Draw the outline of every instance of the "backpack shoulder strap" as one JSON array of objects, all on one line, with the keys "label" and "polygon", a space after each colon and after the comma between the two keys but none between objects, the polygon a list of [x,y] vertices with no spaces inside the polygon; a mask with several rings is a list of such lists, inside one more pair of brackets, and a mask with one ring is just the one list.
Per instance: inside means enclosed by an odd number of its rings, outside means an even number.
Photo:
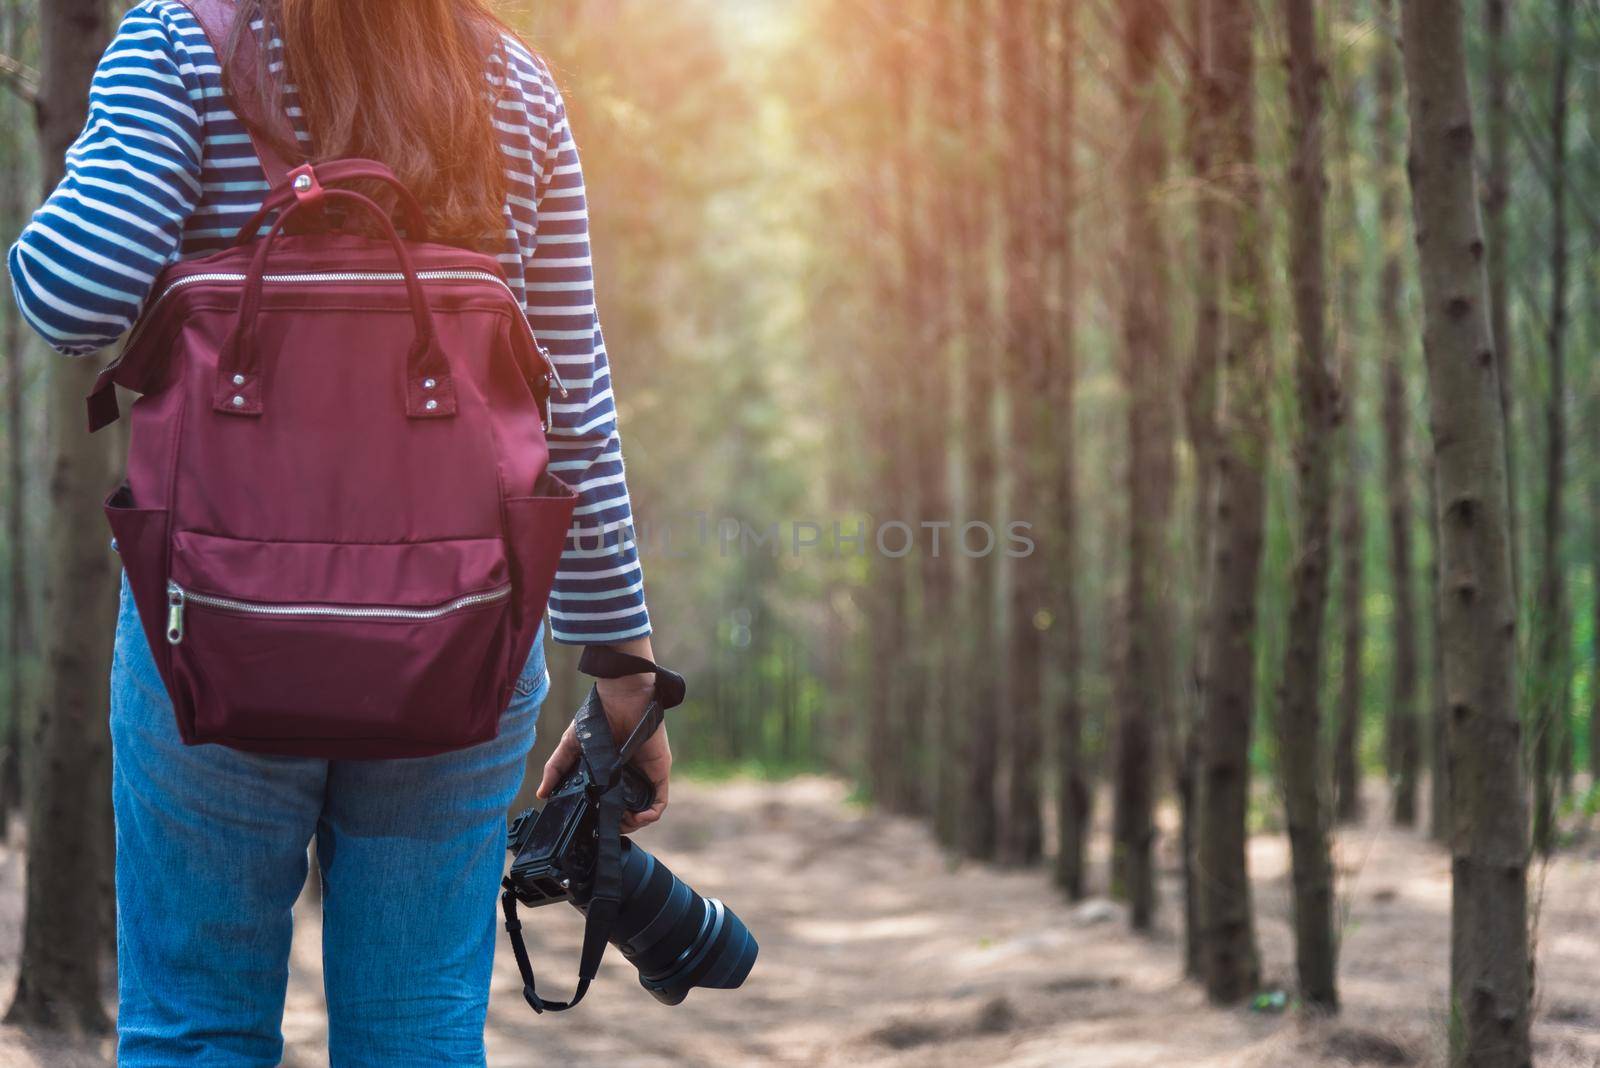
[{"label": "backpack shoulder strap", "polygon": [[[275,189],[285,183],[291,166],[262,132],[277,120],[282,125],[278,112],[259,99],[258,84],[259,45],[255,33],[242,33],[235,53],[226,59],[230,66],[228,84],[231,90],[229,103],[246,128],[265,173],[269,188]],[[220,62],[225,62],[224,53],[240,10],[235,0],[180,0],[199,22]]]}]

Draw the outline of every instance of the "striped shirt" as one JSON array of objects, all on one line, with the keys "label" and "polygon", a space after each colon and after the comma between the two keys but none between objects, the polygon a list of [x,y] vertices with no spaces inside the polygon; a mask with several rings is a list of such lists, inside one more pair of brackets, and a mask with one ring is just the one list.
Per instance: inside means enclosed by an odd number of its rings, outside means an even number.
[{"label": "striped shirt", "polygon": [[[93,353],[114,341],[135,322],[164,266],[225,248],[265,199],[267,182],[246,130],[223,96],[219,60],[194,16],[177,0],[144,0],[128,12],[93,77],[87,125],[66,157],[67,175],[26,227],[8,259],[16,303],[31,326],[55,349],[73,355]],[[505,241],[498,258],[537,336],[550,353],[569,394],[551,405],[550,468],[579,492],[575,523],[550,600],[551,628],[556,639],[571,644],[613,642],[649,633],[607,356],[596,309],[584,181],[562,98],[545,64],[509,35],[485,73],[497,102],[493,121],[506,164]],[[309,148],[309,135],[291,85],[283,101],[302,146]],[[266,52],[273,64],[281,62],[279,41]]]}]

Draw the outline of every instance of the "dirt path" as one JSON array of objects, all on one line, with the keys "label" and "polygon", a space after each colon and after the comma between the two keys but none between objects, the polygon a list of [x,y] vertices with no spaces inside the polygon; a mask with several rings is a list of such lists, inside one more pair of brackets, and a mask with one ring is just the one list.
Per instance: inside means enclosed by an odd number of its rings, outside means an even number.
[{"label": "dirt path", "polygon": [[[1342,977],[1347,1009],[1338,1023],[1305,1024],[1290,1016],[1214,1010],[1177,974],[1176,896],[1169,855],[1159,933],[1146,940],[1126,935],[1119,909],[1103,901],[1068,907],[1037,873],[1006,873],[946,860],[918,825],[848,807],[840,783],[803,778],[784,784],[683,785],[674,792],[674,815],[645,842],[695,886],[728,899],[757,933],[763,952],[750,982],[738,993],[698,991],[674,1010],[660,1006],[639,989],[627,965],[613,954],[583,1008],[567,1016],[538,1018],[523,1006],[510,953],[500,954],[489,1026],[489,1064],[503,1068],[565,1063],[590,1068],[672,1065],[986,1065],[1094,1068],[1193,1066],[1197,1068],[1292,1068],[1360,1064],[1439,1064],[1447,957],[1448,863],[1444,853],[1415,836],[1372,827],[1345,832],[1338,848],[1346,916]],[[1600,845],[1590,842],[1543,873],[1538,1041],[1540,1068],[1596,1068],[1600,1054]],[[291,1068],[325,1065],[315,908],[302,907],[285,1031]],[[1252,859],[1267,979],[1288,986],[1290,953],[1283,844],[1277,836],[1256,839]],[[533,927],[542,974],[565,983],[575,964],[579,925],[571,910],[547,910]],[[61,1067],[105,1063],[90,1051],[32,1046],[13,1030],[0,1029],[0,1065]],[[3,857],[0,885],[0,989],[9,990],[14,968],[20,864]]]}]

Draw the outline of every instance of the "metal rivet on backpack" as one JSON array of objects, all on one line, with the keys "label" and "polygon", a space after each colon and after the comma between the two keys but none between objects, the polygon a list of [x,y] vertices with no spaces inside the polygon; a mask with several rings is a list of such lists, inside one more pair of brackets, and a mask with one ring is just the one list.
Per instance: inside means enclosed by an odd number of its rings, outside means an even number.
[{"label": "metal rivet on backpack", "polygon": [[436,379],[430,377],[424,380],[422,384],[424,389],[431,390],[435,388],[437,384]]},{"label": "metal rivet on backpack", "polygon": [[237,386],[242,386],[246,380],[244,374],[235,374],[232,379],[233,384]]},{"label": "metal rivet on backpack", "polygon": [[232,405],[235,407],[242,407],[245,403],[245,398],[241,395],[235,395],[232,399]]},{"label": "metal rivet on backpack", "polygon": [[312,187],[313,181],[310,175],[306,174],[300,174],[295,179],[293,185],[295,191],[301,193],[308,192]]},{"label": "metal rivet on backpack", "polygon": [[426,402],[425,406],[426,410],[432,411],[438,409],[438,401],[430,399]]}]

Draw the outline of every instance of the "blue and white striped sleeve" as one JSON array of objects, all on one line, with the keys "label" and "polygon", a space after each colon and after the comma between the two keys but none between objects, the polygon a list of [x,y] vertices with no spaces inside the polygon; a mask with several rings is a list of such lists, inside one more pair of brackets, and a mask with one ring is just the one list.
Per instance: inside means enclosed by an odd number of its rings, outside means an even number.
[{"label": "blue and white striped sleeve", "polygon": [[133,324],[148,297],[156,275],[178,255],[182,227],[201,196],[202,122],[192,102],[200,92],[197,73],[161,4],[148,0],[129,10],[93,76],[86,127],[67,154],[65,177],[24,229],[7,259],[16,302],[26,320],[55,350],[74,355],[92,353],[111,343]]},{"label": "blue and white striped sleeve", "polygon": [[527,311],[535,333],[548,350],[569,394],[552,398],[551,470],[579,492],[573,531],[562,558],[549,608],[554,639],[571,645],[620,641],[650,633],[607,354],[597,311],[584,180],[564,101],[544,65],[539,63],[524,90],[534,139],[536,231],[536,246],[527,267]]}]

